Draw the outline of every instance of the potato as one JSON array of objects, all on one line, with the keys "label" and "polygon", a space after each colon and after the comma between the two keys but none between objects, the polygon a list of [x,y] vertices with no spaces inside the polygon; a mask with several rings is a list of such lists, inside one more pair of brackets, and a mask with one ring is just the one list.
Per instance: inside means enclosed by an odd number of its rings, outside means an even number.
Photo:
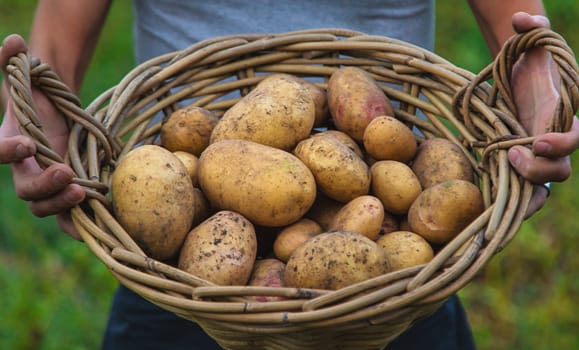
[{"label": "potato", "polygon": [[363,144],[366,151],[374,160],[393,160],[408,164],[415,156],[417,147],[417,142],[414,134],[410,128],[396,118],[389,116],[378,116],[371,121],[366,128],[363,137]]},{"label": "potato", "polygon": [[266,80],[261,83],[262,86],[269,83],[275,84],[278,78],[281,79],[292,79],[303,85],[308,91],[314,102],[315,110],[315,116],[314,127],[324,126],[329,116],[329,110],[327,102],[327,95],[325,90],[311,81],[293,75],[281,73],[275,73]]},{"label": "potato", "polygon": [[[275,258],[268,258],[266,259],[260,259],[255,261],[251,276],[248,285],[251,286],[280,287],[285,287],[284,280],[285,263]],[[261,302],[278,301],[288,299],[284,297],[278,296],[257,295],[248,297],[249,300]]]},{"label": "potato", "polygon": [[319,225],[320,225],[323,231],[327,231],[330,223],[333,219],[334,215],[344,206],[344,203],[335,200],[328,197],[321,193],[318,193],[314,202],[310,209],[303,217],[308,218],[314,221]]},{"label": "potato", "polygon": [[188,152],[182,151],[174,151],[173,154],[184,164],[191,179],[194,187],[198,187],[197,173],[198,161],[198,157]]},{"label": "potato", "polygon": [[425,264],[432,260],[434,253],[432,248],[428,242],[418,234],[407,231],[395,231],[382,236],[375,242],[384,249],[388,258],[392,271],[400,270],[409,267]]},{"label": "potato", "polygon": [[194,213],[193,218],[192,227],[194,227],[209,217],[212,213],[212,209],[210,204],[204,194],[199,188],[195,187],[193,190],[194,199],[193,212]]},{"label": "potato", "polygon": [[200,187],[214,208],[232,210],[238,212],[246,217],[256,225],[269,226],[285,226],[298,220],[309,210],[316,197],[316,185],[314,176],[307,166],[295,156],[288,152],[246,140],[224,140],[210,145],[202,154],[199,159],[198,176]]},{"label": "potato", "polygon": [[385,210],[384,215],[384,220],[383,220],[381,229],[380,234],[381,235],[400,230],[400,227],[401,221],[398,217],[391,213]]},{"label": "potato", "polygon": [[394,110],[390,101],[378,85],[375,79],[368,72],[356,67],[342,67],[332,73],[328,82],[327,92],[328,104],[332,119],[337,129],[346,133],[357,141],[362,141],[363,137],[364,131],[371,120],[378,116],[389,115],[394,115]]},{"label": "potato", "polygon": [[370,195],[364,195],[353,199],[341,208],[332,221],[329,226],[329,231],[350,231],[362,234],[372,240],[375,240],[379,237],[384,219],[384,207],[378,198]]},{"label": "potato", "polygon": [[401,162],[390,160],[384,160],[374,163],[370,169],[371,177],[371,193],[375,196],[380,199],[386,211],[399,215],[406,214],[411,205],[423,189],[417,177],[409,166]]},{"label": "potato", "polygon": [[246,285],[250,277],[257,254],[257,241],[252,223],[240,214],[232,211],[219,211],[190,231],[187,236],[180,253],[178,264],[179,268],[191,274],[219,285]]},{"label": "potato", "polygon": [[446,243],[452,239],[477,217],[481,214],[484,208],[482,194],[479,188],[471,182],[463,180],[447,180],[447,181],[434,185],[424,190],[416,199],[410,208],[408,214],[408,224],[411,231],[420,235],[431,243],[440,244]]},{"label": "potato", "polygon": [[334,136],[330,135],[318,135],[320,136],[311,137],[300,142],[295,148],[294,153],[299,159],[303,161],[312,172],[314,176],[319,190],[327,196],[335,200],[345,203],[357,197],[368,193],[370,186],[370,172],[367,164],[350,149]]},{"label": "potato", "polygon": [[329,129],[319,133],[313,134],[313,136],[326,135],[332,135],[339,139],[343,143],[361,158],[364,158],[364,154],[361,149],[357,142],[347,134],[339,130]]},{"label": "potato", "polygon": [[213,112],[203,108],[194,106],[180,109],[172,113],[162,125],[160,135],[161,145],[171,151],[184,151],[192,154],[198,157],[201,153],[209,144],[211,132],[217,123],[219,119]]},{"label": "potato", "polygon": [[185,167],[181,161],[169,151],[160,146],[154,145],[143,145],[130,151],[120,159],[117,167],[113,172],[110,186],[112,203],[114,214],[120,224],[142,249],[149,256],[155,259],[164,260],[171,258],[177,253],[192,225],[194,212],[193,208],[195,204],[193,185]]},{"label": "potato", "polygon": [[315,104],[308,88],[294,78],[281,74],[275,74],[266,78],[249,93],[242,98],[234,105],[226,111],[213,130],[210,141],[214,143],[229,139],[240,139],[247,140],[288,151],[294,148],[297,143],[310,135],[315,121]]},{"label": "potato", "polygon": [[304,242],[318,234],[322,233],[322,228],[315,221],[305,218],[303,218],[295,223],[283,228],[276,238],[273,245],[273,250],[276,258],[286,263],[295,249]]},{"label": "potato", "polygon": [[287,263],[284,278],[286,285],[290,287],[335,290],[379,276],[390,271],[389,263],[385,251],[373,241],[361,234],[345,231],[335,231],[322,233],[305,242],[296,249]]},{"label": "potato", "polygon": [[460,147],[448,139],[441,138],[427,139],[421,143],[413,160],[411,167],[418,178],[423,188],[424,189],[447,180],[456,179],[474,182],[474,171],[472,166],[468,159]]}]

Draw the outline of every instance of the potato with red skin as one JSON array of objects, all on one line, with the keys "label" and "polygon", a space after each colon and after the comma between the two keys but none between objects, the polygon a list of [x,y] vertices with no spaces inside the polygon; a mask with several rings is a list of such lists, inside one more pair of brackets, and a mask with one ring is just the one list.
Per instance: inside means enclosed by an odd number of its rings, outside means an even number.
[{"label": "potato with red skin", "polygon": [[382,203],[377,197],[369,195],[364,195],[356,198],[345,204],[335,216],[329,226],[329,231],[349,231],[359,233],[375,241],[379,237],[384,219],[384,207]]},{"label": "potato with red skin", "polygon": [[392,104],[389,99],[378,85],[376,80],[368,73],[360,68],[351,66],[352,67],[343,67],[338,69],[332,73],[328,82],[327,93],[329,110],[333,121],[337,129],[346,133],[357,141],[362,141],[364,132],[371,120],[378,116],[389,115],[394,115],[394,110]]},{"label": "potato with red skin", "polygon": [[[248,282],[248,286],[279,287],[285,287],[284,279],[285,263],[275,258],[266,258],[262,259],[256,260],[254,264],[251,276]],[[260,295],[246,297],[250,300],[260,302],[278,301],[287,299],[287,297]]]}]

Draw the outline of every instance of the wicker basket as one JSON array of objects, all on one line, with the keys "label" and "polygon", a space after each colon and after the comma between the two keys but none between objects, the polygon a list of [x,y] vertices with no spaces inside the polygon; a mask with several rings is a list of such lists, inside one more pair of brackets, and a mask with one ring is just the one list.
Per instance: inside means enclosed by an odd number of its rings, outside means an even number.
[{"label": "wicker basket", "polygon": [[[534,186],[523,179],[510,167],[506,154],[509,147],[533,142],[518,123],[509,85],[509,77],[516,59],[529,48],[540,46],[551,52],[562,76],[560,108],[553,119],[552,131],[569,130],[579,102],[577,66],[573,53],[559,35],[547,29],[536,29],[513,37],[504,47],[497,60],[477,75],[460,68],[430,52],[401,41],[340,29],[318,29],[272,35],[241,35],[216,38],[198,43],[185,50],[159,56],[136,67],[121,82],[98,97],[85,110],[48,66],[21,54],[11,59],[8,68],[16,114],[24,132],[36,139],[39,151],[37,159],[42,166],[63,162],[70,164],[77,173],[76,182],[84,186],[88,195],[86,201],[71,210],[74,223],[87,245],[122,284],[163,308],[198,323],[226,349],[381,349],[415,321],[431,314],[450,296],[468,283],[516,234],[523,220]],[[487,209],[442,250],[428,264],[391,273],[335,291],[237,286],[217,286],[165,263],[148,258],[115,220],[107,193],[109,180],[118,158],[138,144],[157,142],[161,124],[159,112],[166,116],[184,104],[202,106],[221,114],[268,74],[282,72],[313,79],[323,87],[331,73],[342,65],[359,66],[372,74],[396,106],[396,117],[419,130],[423,138],[444,137],[457,143],[469,157],[480,181]],[[45,91],[70,122],[70,150],[65,159],[53,152],[36,115],[31,95],[31,84]],[[246,295],[288,296],[283,302],[249,302]]]}]

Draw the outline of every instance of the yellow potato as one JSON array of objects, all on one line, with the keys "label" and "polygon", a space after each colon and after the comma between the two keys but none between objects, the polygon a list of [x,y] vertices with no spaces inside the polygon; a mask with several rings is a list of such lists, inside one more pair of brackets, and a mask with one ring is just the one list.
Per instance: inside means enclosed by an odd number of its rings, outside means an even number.
[{"label": "yellow potato", "polygon": [[314,176],[304,163],[290,153],[282,150],[245,140],[224,140],[210,145],[202,154],[199,159],[198,176],[200,187],[214,208],[232,210],[238,212],[246,217],[256,225],[269,226],[286,226],[300,219],[310,208],[316,197],[316,185]]},{"label": "yellow potato", "polygon": [[370,122],[365,130],[363,137],[363,144],[366,151],[374,160],[393,160],[408,164],[415,157],[417,146],[417,142],[414,134],[410,128],[396,118],[389,116],[380,116],[375,118]]},{"label": "yellow potato", "polygon": [[399,215],[406,214],[412,204],[422,190],[420,182],[410,167],[404,163],[391,160],[384,160],[374,163],[370,169],[371,175],[371,193],[380,199],[386,211]]},{"label": "yellow potato", "polygon": [[382,236],[375,242],[385,250],[387,256],[392,269],[392,271],[400,270],[405,268],[428,263],[433,258],[434,254],[432,247],[426,240],[419,235],[415,233],[407,231],[395,231]]},{"label": "yellow potato", "polygon": [[408,214],[408,223],[411,231],[420,235],[431,243],[440,244],[444,244],[451,240],[467,226],[477,217],[481,214],[484,209],[482,194],[479,188],[471,182],[462,180],[447,180],[447,181],[434,185],[426,189],[419,195],[410,208]]},{"label": "yellow potato", "polygon": [[295,148],[294,153],[297,157],[303,161],[312,172],[314,176],[320,192],[333,199],[345,203],[354,198],[368,193],[370,186],[370,172],[366,163],[349,148],[334,136],[330,135],[318,135],[320,136],[311,137],[300,142]]},{"label": "yellow potato", "polygon": [[250,277],[257,254],[257,241],[252,223],[241,215],[231,211],[220,211],[210,217],[189,232],[181,249],[178,264],[179,268],[191,274],[219,285],[246,285]]},{"label": "yellow potato", "polygon": [[343,143],[361,158],[364,158],[364,154],[356,141],[344,132],[338,130],[330,129],[313,135],[313,136],[324,135],[332,135],[339,139]]},{"label": "yellow potato", "polygon": [[465,154],[458,145],[447,139],[441,138],[435,138],[426,140],[420,144],[415,157],[412,162],[411,168],[415,173],[424,189],[447,180],[456,179],[474,182],[474,171],[472,166]]},{"label": "yellow potato", "polygon": [[336,129],[345,132],[357,141],[362,141],[363,137],[364,131],[371,120],[378,116],[387,115],[394,115],[393,107],[390,101],[379,86],[374,78],[367,72],[357,67],[342,67],[333,72],[328,82],[327,93],[329,110]]},{"label": "yellow potato", "polygon": [[171,258],[177,253],[187,233],[191,228],[193,220],[195,202],[193,185],[185,167],[181,161],[169,151],[162,147],[154,145],[144,145],[130,151],[120,159],[111,179],[111,199],[114,213],[119,223],[143,250],[149,256],[155,259],[164,260]]},{"label": "yellow potato", "polygon": [[293,75],[281,73],[276,73],[271,76],[266,80],[262,81],[261,86],[270,83],[275,84],[278,78],[288,79],[292,79],[303,85],[308,91],[314,102],[315,108],[315,118],[314,127],[324,126],[326,122],[329,117],[329,110],[328,108],[326,91],[322,88],[311,81]]},{"label": "yellow potato", "polygon": [[214,143],[229,139],[240,139],[252,141],[261,144],[288,151],[294,148],[297,143],[310,135],[315,121],[315,104],[308,88],[294,78],[281,74],[275,74],[266,78],[261,82],[248,94],[243,97],[234,105],[226,111],[213,130],[210,142]]},{"label": "yellow potato", "polygon": [[286,285],[290,287],[335,290],[376,277],[389,272],[390,268],[385,251],[373,241],[361,234],[345,231],[335,231],[322,233],[305,242],[296,249],[287,263],[284,278]]},{"label": "yellow potato", "polygon": [[378,198],[370,195],[364,195],[355,198],[344,205],[335,216],[329,226],[329,231],[349,231],[361,234],[372,240],[376,240],[380,234],[385,215],[384,207]]},{"label": "yellow potato", "polygon": [[210,137],[212,131],[219,119],[213,112],[203,108],[194,106],[177,110],[171,114],[168,118],[162,125],[160,133],[161,145],[173,152],[178,151],[184,151],[192,154],[198,157],[205,148],[209,145]]},{"label": "yellow potato", "polygon": [[174,151],[173,154],[184,164],[191,179],[194,187],[198,187],[197,173],[198,161],[198,157],[188,152],[182,151]]},{"label": "yellow potato", "polygon": [[[285,287],[284,280],[285,263],[275,258],[267,258],[265,259],[260,259],[255,261],[252,273],[248,285],[251,286],[278,287]],[[286,297],[261,295],[247,297],[249,300],[261,302],[278,301],[287,299]]]},{"label": "yellow potato", "polygon": [[194,197],[193,214],[193,220],[192,227],[194,227],[206,219],[212,214],[212,210],[210,204],[207,199],[203,193],[200,189],[195,187],[193,193]]},{"label": "yellow potato", "polygon": [[318,234],[322,233],[322,228],[315,221],[304,218],[297,221],[297,222],[286,227],[277,235],[273,245],[273,250],[276,258],[286,263],[295,249],[304,242]]}]

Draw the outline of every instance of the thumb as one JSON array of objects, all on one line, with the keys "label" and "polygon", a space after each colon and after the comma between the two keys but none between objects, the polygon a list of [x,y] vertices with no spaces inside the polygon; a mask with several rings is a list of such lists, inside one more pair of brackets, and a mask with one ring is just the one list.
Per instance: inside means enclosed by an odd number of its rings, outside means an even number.
[{"label": "thumb", "polygon": [[27,52],[28,49],[25,41],[20,35],[16,34],[11,34],[4,39],[3,44],[0,48],[0,66],[4,75],[7,76],[6,71],[6,67],[10,58],[22,52]]},{"label": "thumb", "polygon": [[528,31],[534,28],[542,27],[545,28],[550,28],[550,22],[548,18],[542,15],[531,15],[525,12],[518,12],[512,15],[512,22],[514,30],[519,33]]}]

